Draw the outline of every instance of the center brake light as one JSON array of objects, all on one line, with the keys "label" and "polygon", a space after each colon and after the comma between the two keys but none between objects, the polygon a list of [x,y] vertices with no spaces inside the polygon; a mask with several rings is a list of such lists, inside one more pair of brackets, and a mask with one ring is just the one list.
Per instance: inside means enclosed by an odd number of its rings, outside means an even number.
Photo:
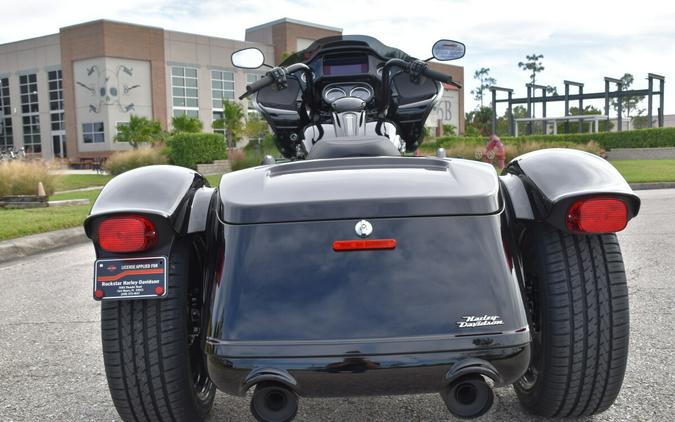
[{"label": "center brake light", "polygon": [[375,250],[390,250],[396,248],[397,242],[395,239],[374,239],[370,240],[342,240],[333,242],[333,250],[337,251]]},{"label": "center brake light", "polygon": [[609,197],[595,197],[591,198],[581,199],[574,202],[569,209],[566,219],[566,224],[569,229],[574,232],[585,233],[611,233],[621,231],[626,227],[628,220],[628,213],[626,203],[620,199]]},{"label": "center brake light", "polygon": [[140,252],[151,248],[157,243],[157,235],[154,224],[148,219],[144,217],[136,215],[110,217],[101,222],[98,229],[98,241],[101,248],[109,252]]}]

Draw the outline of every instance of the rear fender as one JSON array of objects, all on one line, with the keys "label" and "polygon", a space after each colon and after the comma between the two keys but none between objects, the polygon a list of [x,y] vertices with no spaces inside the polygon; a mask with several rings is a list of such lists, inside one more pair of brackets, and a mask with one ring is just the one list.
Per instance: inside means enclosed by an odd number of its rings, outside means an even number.
[{"label": "rear fender", "polygon": [[570,207],[577,200],[589,197],[606,196],[622,200],[627,206],[629,220],[637,215],[640,207],[640,201],[623,177],[610,163],[598,156],[578,150],[557,148],[534,151],[515,158],[508,164],[500,178],[507,190],[513,212],[518,220],[546,222],[562,230],[568,231],[565,221]]},{"label": "rear fender", "polygon": [[[84,224],[86,234],[93,242],[99,257],[120,256],[107,253],[98,247],[98,226],[107,216],[131,214],[144,216],[152,221],[155,226],[158,236],[158,243],[153,249],[140,253],[141,256],[160,255],[168,255],[175,237],[205,231],[212,197],[215,190],[209,187],[207,181],[198,173],[190,169],[174,166],[163,165],[143,167],[126,172],[112,179],[104,188],[94,204]],[[121,254],[128,258],[138,254]]]}]

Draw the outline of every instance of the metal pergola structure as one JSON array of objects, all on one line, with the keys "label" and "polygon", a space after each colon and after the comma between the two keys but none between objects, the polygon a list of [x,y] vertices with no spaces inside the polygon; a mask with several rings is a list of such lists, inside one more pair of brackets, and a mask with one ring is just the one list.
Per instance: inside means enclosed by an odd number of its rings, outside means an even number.
[{"label": "metal pergola structure", "polygon": [[[583,100],[604,99],[605,103],[604,109],[606,118],[605,123],[605,131],[609,131],[610,98],[619,98],[637,96],[646,96],[648,101],[647,114],[647,124],[650,129],[653,125],[653,99],[654,95],[659,95],[659,105],[657,109],[657,127],[663,127],[664,117],[664,91],[665,77],[660,75],[648,73],[648,89],[622,90],[623,86],[621,79],[605,77],[605,92],[589,93],[583,93],[584,83],[565,80],[565,95],[553,95],[547,96],[546,86],[534,84],[526,84],[527,92],[527,97],[521,98],[513,98],[513,89],[495,86],[490,87],[492,98],[492,132],[496,134],[497,118],[496,103],[507,103],[507,110],[509,135],[513,136],[515,132],[515,123],[512,111],[513,104],[527,104],[528,119],[533,119],[533,111],[535,103],[542,103],[542,116],[544,127],[546,127],[546,103],[564,101],[565,117],[569,116],[570,101],[577,101],[580,113],[583,109]],[[619,100],[617,111],[617,130],[622,132],[622,102]],[[497,99],[497,92],[507,92],[507,99]],[[532,134],[532,120],[527,123],[527,133]],[[570,86],[578,88],[578,94],[570,94]],[[659,91],[654,91],[654,80],[659,81]],[[572,119],[578,121],[580,132],[583,123],[583,119]],[[565,132],[569,132],[569,122],[568,119],[565,123]],[[610,84],[616,85],[616,91],[610,91]],[[541,96],[536,95],[537,90],[541,90]]]}]

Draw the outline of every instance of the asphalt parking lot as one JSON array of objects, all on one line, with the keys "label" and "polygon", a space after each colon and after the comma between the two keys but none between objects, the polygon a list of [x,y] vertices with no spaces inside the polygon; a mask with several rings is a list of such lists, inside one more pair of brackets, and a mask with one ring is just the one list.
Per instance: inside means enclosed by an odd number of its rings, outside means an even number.
[{"label": "asphalt parking lot", "polygon": [[[108,393],[100,348],[99,305],[91,299],[90,282],[92,275],[93,249],[88,243],[77,246],[0,265],[0,421],[119,421]],[[628,275],[631,306],[631,338],[628,370],[619,399],[610,410],[592,419],[596,421],[675,421],[675,335],[675,223],[675,190],[638,191],[643,200],[641,214],[620,237]],[[452,420],[437,394],[393,397],[301,400],[297,421],[333,420],[338,421],[429,421]],[[493,409],[481,421],[522,421],[537,420],[522,412],[512,388],[499,388]],[[251,420],[248,398],[231,398],[219,392],[210,419],[214,421],[232,421]]]}]

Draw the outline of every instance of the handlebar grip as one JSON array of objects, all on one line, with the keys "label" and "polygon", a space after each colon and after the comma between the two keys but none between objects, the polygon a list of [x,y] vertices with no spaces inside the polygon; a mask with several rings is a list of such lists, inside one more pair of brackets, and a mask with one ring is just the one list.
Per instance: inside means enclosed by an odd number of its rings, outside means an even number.
[{"label": "handlebar grip", "polygon": [[272,84],[274,82],[274,78],[270,76],[266,75],[257,81],[251,84],[247,84],[246,89],[247,93],[252,93]]},{"label": "handlebar grip", "polygon": [[459,85],[455,82],[454,82],[451,76],[431,69],[430,68],[426,68],[423,73],[424,75],[425,76],[438,81],[445,83],[456,85]]}]

